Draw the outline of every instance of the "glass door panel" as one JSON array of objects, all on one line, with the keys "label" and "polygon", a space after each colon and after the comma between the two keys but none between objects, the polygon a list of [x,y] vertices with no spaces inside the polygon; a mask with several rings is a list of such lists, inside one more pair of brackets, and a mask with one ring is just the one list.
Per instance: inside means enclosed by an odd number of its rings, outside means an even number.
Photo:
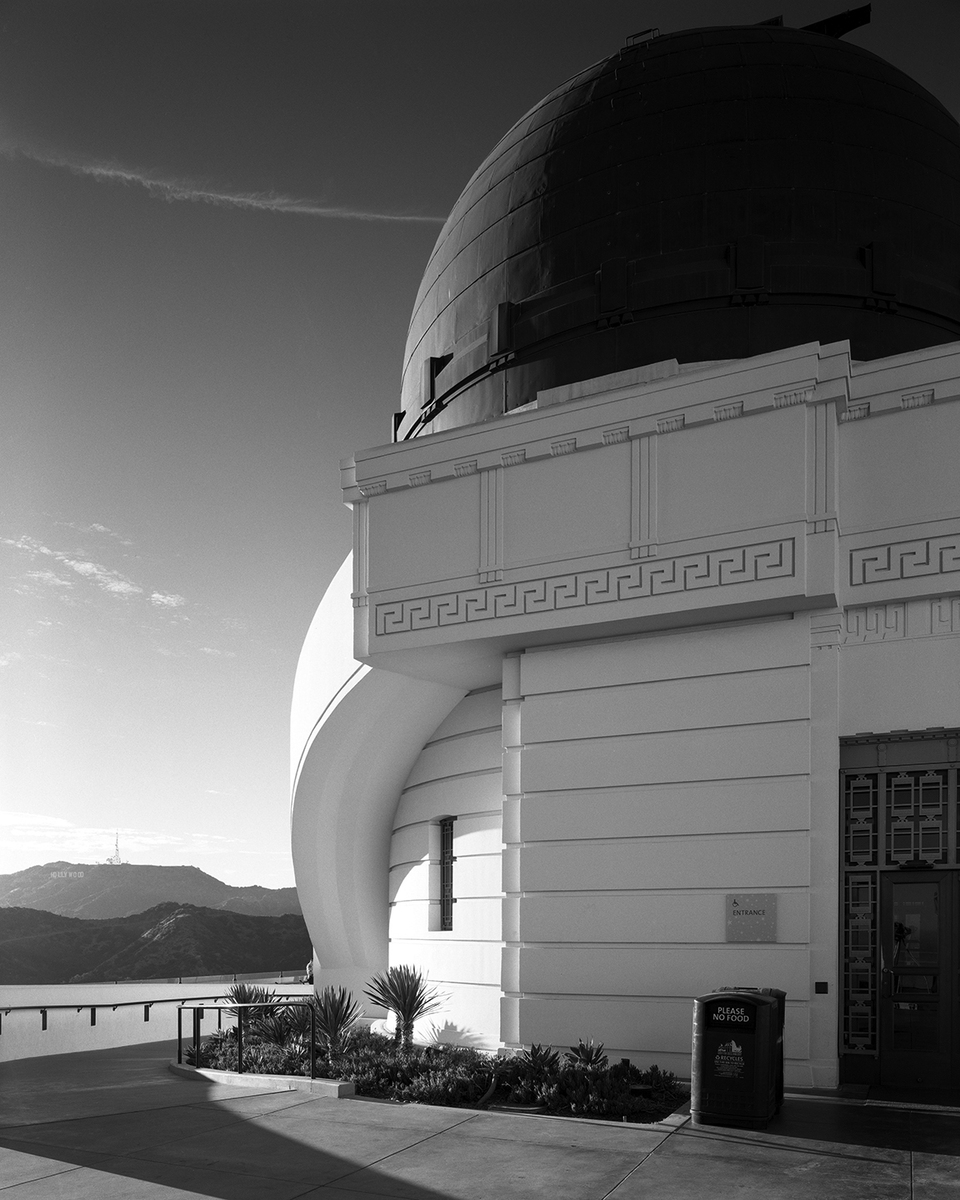
[{"label": "glass door panel", "polygon": [[881,951],[882,973],[880,1025],[881,1053],[881,1082],[892,1086],[945,1087],[950,1085],[955,964],[952,872],[884,872],[881,877]]}]

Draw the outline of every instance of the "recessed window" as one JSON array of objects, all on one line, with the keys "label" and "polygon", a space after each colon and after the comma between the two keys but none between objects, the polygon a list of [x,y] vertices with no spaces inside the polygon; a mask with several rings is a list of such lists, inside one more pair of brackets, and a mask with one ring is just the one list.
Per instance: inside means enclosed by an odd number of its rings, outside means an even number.
[{"label": "recessed window", "polygon": [[453,852],[453,833],[454,817],[440,819],[440,931],[451,931],[453,927],[454,890],[453,885],[453,865],[455,860]]}]

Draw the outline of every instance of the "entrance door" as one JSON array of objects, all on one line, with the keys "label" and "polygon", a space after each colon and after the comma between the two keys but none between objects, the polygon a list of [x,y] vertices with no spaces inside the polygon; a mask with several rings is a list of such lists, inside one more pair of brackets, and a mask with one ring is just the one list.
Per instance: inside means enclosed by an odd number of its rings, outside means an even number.
[{"label": "entrance door", "polygon": [[881,1083],[889,1086],[942,1088],[951,1086],[951,1062],[957,1048],[957,1001],[958,939],[956,871],[926,871],[881,872],[881,959],[880,1044]]}]

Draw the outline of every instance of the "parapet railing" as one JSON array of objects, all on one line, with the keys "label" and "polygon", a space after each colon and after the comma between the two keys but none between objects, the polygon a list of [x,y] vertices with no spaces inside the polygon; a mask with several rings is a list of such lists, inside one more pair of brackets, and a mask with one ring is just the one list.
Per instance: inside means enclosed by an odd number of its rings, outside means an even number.
[{"label": "parapet railing", "polygon": [[2,1034],[2,1019],[14,1012],[38,1012],[41,1017],[41,1030],[47,1030],[47,1012],[59,1010],[74,1010],[78,1013],[89,1008],[91,1026],[97,1025],[97,1010],[103,1008],[115,1011],[119,1008],[131,1008],[142,1007],[144,1011],[144,1021],[149,1021],[149,1012],[155,1004],[183,1004],[207,1000],[212,1001],[222,999],[221,995],[208,995],[184,998],[175,996],[155,998],[146,1002],[142,999],[126,1001],[89,1003],[76,1004],[76,1002],[56,1004],[49,1003],[22,1005],[0,1005],[0,1034]]},{"label": "parapet railing", "polygon": [[[49,991],[39,985],[0,987],[0,1061],[93,1049],[104,1049],[173,1038],[172,1022],[168,1026],[166,1012],[181,1004],[215,1005],[226,1001],[230,975],[218,986],[211,980],[189,980],[175,991],[164,980],[126,981],[115,989],[111,984],[51,985]],[[289,977],[282,995],[311,996],[313,989],[292,990],[301,977]],[[128,991],[123,987],[126,983],[134,984]],[[267,978],[277,979],[275,972]]]},{"label": "parapet railing", "polygon": [[218,1029],[222,1028],[222,1016],[224,1012],[237,1017],[237,1074],[243,1074],[243,1013],[245,1009],[308,1008],[310,1012],[310,1079],[316,1079],[316,1007],[311,1000],[286,1000],[282,992],[276,1000],[265,1003],[198,1004],[188,1000],[180,1003],[177,1010],[177,1064],[183,1063],[183,1039],[182,1018],[185,1011],[192,1011],[192,1038],[194,1065],[199,1067],[201,1035],[200,1024],[206,1010],[216,1010],[218,1014]]}]

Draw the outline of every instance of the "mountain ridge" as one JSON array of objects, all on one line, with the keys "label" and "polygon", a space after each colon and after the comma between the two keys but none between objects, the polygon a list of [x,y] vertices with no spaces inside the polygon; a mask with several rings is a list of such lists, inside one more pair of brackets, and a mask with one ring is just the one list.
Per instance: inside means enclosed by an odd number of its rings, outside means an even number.
[{"label": "mountain ridge", "polygon": [[302,915],[259,916],[168,901],[131,916],[95,919],[70,917],[35,908],[0,906],[0,977],[7,984],[81,983],[252,972],[285,968],[309,961],[313,951]]},{"label": "mountain ridge", "polygon": [[302,913],[295,888],[270,889],[255,885],[238,887],[226,884],[194,866],[101,863],[97,864],[70,863],[60,860],[0,876],[0,909],[12,907],[41,910],[61,916],[95,919],[131,916],[157,905],[168,902],[258,916],[278,916]]}]

